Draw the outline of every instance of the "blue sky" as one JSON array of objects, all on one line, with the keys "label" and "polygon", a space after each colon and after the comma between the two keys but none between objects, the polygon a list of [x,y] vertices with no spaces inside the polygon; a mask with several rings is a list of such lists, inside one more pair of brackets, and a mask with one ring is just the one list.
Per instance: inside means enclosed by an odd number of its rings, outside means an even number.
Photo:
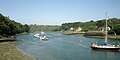
[{"label": "blue sky", "polygon": [[0,13],[1,13],[6,16],[8,16],[12,19],[18,22],[25,24],[31,24],[48,25],[57,25],[55,24],[59,25],[66,22],[79,22],[77,21],[84,22],[92,20],[90,19],[97,21],[95,20],[104,19],[106,17],[105,14],[106,10],[108,13],[109,18],[115,17],[120,18],[120,0],[0,0]]}]

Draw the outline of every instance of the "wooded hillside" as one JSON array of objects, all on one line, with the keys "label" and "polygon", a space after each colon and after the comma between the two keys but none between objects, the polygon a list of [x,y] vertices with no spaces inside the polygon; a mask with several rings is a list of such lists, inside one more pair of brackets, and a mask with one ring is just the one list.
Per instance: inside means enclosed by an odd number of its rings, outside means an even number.
[{"label": "wooded hillside", "polygon": [[[95,31],[99,29],[97,28],[104,27],[105,27],[105,19],[101,20],[94,21],[92,20],[88,22],[79,22],[67,23],[63,23],[61,27],[61,28],[63,31],[67,31],[68,30],[72,27],[76,29],[79,27],[83,28],[82,29],[82,31]],[[107,20],[108,22],[108,27],[110,27],[111,28],[109,32],[110,33],[114,33],[114,32],[119,35],[120,33],[120,19],[116,18],[112,18]]]},{"label": "wooded hillside", "polygon": [[27,24],[23,25],[21,23],[15,22],[15,21],[10,19],[9,17],[5,16],[3,16],[0,12],[0,37],[4,36],[2,37],[8,37],[21,33],[25,32],[29,32],[29,26]]}]

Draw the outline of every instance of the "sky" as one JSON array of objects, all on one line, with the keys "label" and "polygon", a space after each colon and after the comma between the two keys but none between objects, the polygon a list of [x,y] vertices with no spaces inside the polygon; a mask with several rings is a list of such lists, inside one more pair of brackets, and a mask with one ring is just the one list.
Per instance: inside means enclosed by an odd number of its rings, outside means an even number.
[{"label": "sky", "polygon": [[0,0],[0,14],[1,12],[4,16],[8,16],[12,19],[23,24],[30,24],[47,25],[61,25],[62,23],[75,22],[86,22],[92,20],[97,21],[95,20],[105,19],[106,15],[105,17],[105,12],[109,13],[108,14],[109,19],[110,18],[117,17],[115,18],[120,18],[120,0]]}]

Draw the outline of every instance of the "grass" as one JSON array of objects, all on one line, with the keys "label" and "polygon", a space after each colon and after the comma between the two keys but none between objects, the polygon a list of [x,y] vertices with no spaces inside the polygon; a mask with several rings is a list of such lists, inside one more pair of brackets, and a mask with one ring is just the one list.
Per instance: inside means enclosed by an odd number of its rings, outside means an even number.
[{"label": "grass", "polygon": [[16,42],[4,42],[0,43],[0,60],[33,60],[33,58],[22,53],[16,49],[16,46],[19,44]]}]

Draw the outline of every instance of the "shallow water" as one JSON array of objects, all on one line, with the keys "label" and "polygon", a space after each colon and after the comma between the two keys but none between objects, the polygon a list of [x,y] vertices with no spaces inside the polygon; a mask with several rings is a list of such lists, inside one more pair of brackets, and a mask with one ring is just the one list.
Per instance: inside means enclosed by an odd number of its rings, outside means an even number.
[{"label": "shallow water", "polygon": [[[87,38],[83,36],[73,35],[64,35],[60,33],[52,32],[48,32],[43,35],[45,35],[50,39],[47,41],[42,41],[37,38],[36,38],[32,36],[36,33],[32,33],[29,35],[23,35],[17,36],[17,39],[19,43],[20,41],[20,45],[17,46],[18,49],[24,53],[29,55],[35,57],[36,60],[118,60],[120,59],[119,55],[120,57],[120,52],[112,51],[95,50],[93,50],[88,46],[92,43],[98,42],[102,42],[105,40],[101,39]],[[113,40],[108,40],[111,41]]]}]

